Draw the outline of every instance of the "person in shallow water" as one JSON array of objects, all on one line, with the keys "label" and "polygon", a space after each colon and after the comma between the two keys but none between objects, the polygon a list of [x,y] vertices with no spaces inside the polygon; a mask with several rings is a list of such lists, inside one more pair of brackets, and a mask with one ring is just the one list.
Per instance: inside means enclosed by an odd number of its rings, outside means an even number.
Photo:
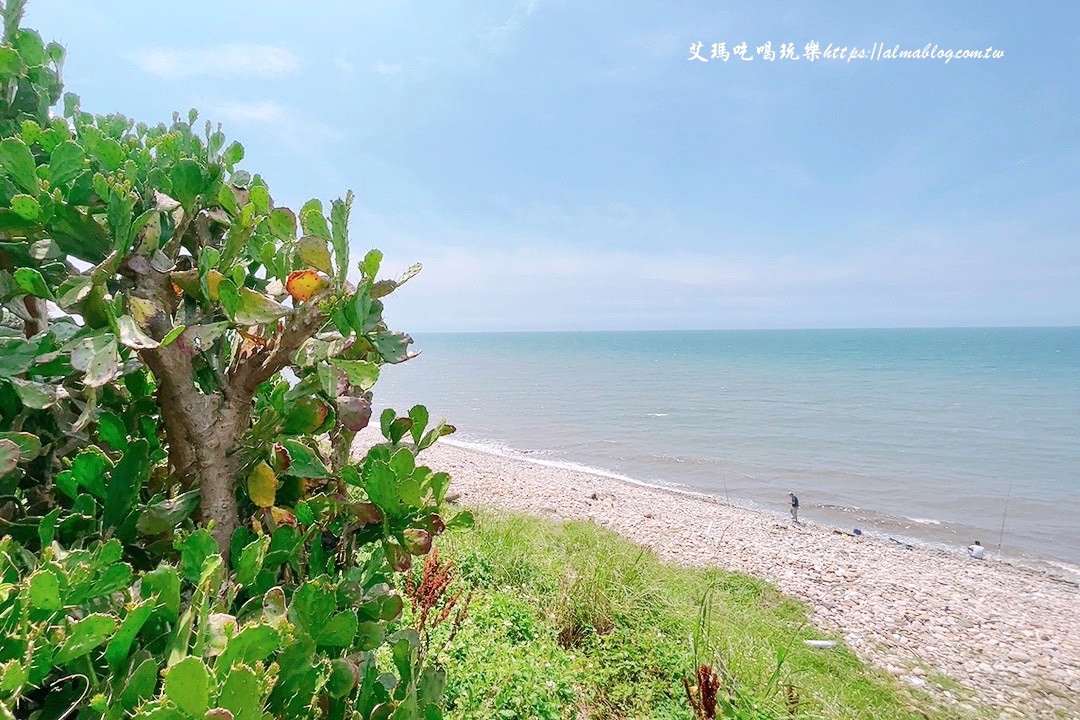
[{"label": "person in shallow water", "polygon": [[797,497],[793,492],[789,492],[789,496],[791,501],[791,507],[790,512],[794,522],[799,523],[798,519],[799,501]]},{"label": "person in shallow water", "polygon": [[985,548],[982,546],[980,541],[976,540],[972,545],[968,546],[969,556],[972,558],[981,560],[984,559]]}]

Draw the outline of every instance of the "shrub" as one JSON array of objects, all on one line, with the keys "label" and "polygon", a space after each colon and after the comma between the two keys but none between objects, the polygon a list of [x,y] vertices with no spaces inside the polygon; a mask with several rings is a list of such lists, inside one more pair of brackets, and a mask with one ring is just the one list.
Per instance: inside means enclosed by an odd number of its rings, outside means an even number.
[{"label": "shrub", "polygon": [[403,417],[388,409],[379,420],[386,441],[357,462],[350,457],[352,438],[370,421],[372,390],[382,364],[408,360],[411,338],[385,326],[382,299],[417,272],[417,265],[397,280],[377,279],[382,255],[374,249],[359,262],[357,284],[348,282],[350,193],[325,208],[314,199],[295,212],[276,205],[263,179],[240,168],[245,151],[208,122],[198,135],[196,111],[156,126],[82,112],[77,95],[61,93],[62,48],[20,25],[25,0],[8,0],[0,56],[0,438],[0,717],[61,718],[78,708],[80,718],[363,718],[439,718],[445,673],[425,655],[416,631],[398,623],[404,602],[391,584],[448,524],[439,514],[450,477],[417,464],[417,454],[453,429],[417,405]]}]

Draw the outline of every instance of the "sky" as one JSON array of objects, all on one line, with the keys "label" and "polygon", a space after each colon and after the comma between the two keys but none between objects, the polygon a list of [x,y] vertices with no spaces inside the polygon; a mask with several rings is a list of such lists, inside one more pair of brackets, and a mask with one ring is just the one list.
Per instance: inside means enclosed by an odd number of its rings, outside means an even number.
[{"label": "sky", "polygon": [[[388,299],[386,314],[397,330],[446,331],[1080,325],[1080,4],[1056,2],[929,1],[816,3],[604,0],[348,1],[342,0],[154,3],[113,0],[29,0],[27,23],[68,48],[64,80],[89,112],[119,112],[153,124],[194,106],[247,148],[243,168],[264,175],[278,204],[296,207],[312,196],[327,200],[356,192],[351,238],[357,254],[378,246],[390,275],[420,261],[425,270]],[[1004,50],[1000,59],[813,59],[805,54],[809,44],[850,48]],[[723,43],[729,59],[711,58],[714,43]],[[745,42],[749,61],[730,54]],[[800,59],[780,59],[782,43]]]}]

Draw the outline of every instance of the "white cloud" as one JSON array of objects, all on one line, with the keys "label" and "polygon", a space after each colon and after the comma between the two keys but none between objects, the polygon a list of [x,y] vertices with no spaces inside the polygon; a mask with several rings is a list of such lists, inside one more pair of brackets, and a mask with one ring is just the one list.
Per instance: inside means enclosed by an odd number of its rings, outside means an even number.
[{"label": "white cloud", "polygon": [[225,120],[241,122],[264,123],[279,121],[286,117],[287,111],[279,104],[272,101],[265,101],[252,103],[230,102],[218,107],[214,114]]},{"label": "white cloud", "polygon": [[382,61],[378,61],[375,66],[374,69],[376,73],[381,76],[392,76],[401,73],[404,68],[401,64],[395,63],[389,63]]},{"label": "white cloud", "polygon": [[299,67],[299,58],[286,48],[267,45],[232,43],[203,48],[177,49],[143,49],[127,57],[145,72],[162,78],[177,79],[211,74],[234,77],[242,76],[272,78],[296,73]]},{"label": "white cloud", "polygon": [[334,66],[343,73],[350,74],[354,73],[356,69],[352,63],[341,57],[334,58]]},{"label": "white cloud", "polygon": [[308,117],[291,108],[274,101],[245,102],[229,101],[221,103],[203,103],[207,108],[205,115],[210,118],[245,125],[256,125],[264,127],[283,144],[301,148],[317,147],[323,143],[338,141],[343,137],[342,133],[325,123]]}]

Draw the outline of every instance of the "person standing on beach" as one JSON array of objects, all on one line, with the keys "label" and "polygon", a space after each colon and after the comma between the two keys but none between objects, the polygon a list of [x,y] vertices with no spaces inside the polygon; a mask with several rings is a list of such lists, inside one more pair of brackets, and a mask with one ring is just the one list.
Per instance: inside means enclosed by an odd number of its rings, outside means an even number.
[{"label": "person standing on beach", "polygon": [[794,522],[797,524],[799,523],[798,519],[799,501],[797,497],[793,492],[789,492],[789,496],[791,501],[791,507],[790,512]]}]

